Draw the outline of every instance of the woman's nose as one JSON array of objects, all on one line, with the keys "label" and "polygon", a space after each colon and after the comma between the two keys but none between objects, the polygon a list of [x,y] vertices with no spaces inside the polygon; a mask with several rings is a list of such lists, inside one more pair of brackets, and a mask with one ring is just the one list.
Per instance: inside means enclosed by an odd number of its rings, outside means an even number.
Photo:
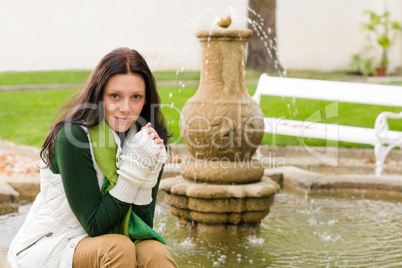
[{"label": "woman's nose", "polygon": [[130,106],[129,99],[124,99],[120,102],[120,106],[119,108],[120,112],[128,112],[130,108]]}]

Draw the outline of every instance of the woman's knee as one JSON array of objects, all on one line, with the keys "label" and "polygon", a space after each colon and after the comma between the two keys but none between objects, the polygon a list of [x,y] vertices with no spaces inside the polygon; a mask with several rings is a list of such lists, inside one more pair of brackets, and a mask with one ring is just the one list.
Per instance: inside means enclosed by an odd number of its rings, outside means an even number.
[{"label": "woman's knee", "polygon": [[74,257],[74,267],[110,267],[111,264],[114,267],[136,267],[136,252],[134,243],[128,238],[126,236],[113,234],[109,234],[96,237],[90,237],[84,238],[78,245]]},{"label": "woman's knee", "polygon": [[138,267],[177,267],[176,263],[175,263],[170,254],[167,246],[155,240],[144,240],[136,244],[136,249],[137,261]]},{"label": "woman's knee", "polygon": [[113,249],[115,252],[116,253],[122,254],[126,256],[134,256],[135,258],[135,246],[133,242],[127,237],[123,235],[119,235],[116,234],[112,235],[113,236],[113,240],[112,240],[110,245]]}]

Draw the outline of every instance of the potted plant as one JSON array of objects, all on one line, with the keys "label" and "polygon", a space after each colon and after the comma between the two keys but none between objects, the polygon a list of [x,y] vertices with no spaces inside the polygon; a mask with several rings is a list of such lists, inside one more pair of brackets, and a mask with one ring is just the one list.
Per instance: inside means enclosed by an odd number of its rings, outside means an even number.
[{"label": "potted plant", "polygon": [[375,42],[381,49],[381,56],[380,62],[377,68],[377,75],[385,75],[386,70],[388,65],[388,50],[390,46],[394,40],[396,31],[401,30],[401,25],[396,21],[390,19],[391,14],[387,11],[381,14],[378,14],[370,10],[366,10],[363,12],[369,16],[369,22],[361,24],[363,30],[367,32],[369,40],[371,40],[370,36],[375,36]]},{"label": "potted plant", "polygon": [[361,24],[363,30],[367,32],[369,40],[371,40],[370,36],[375,36],[375,42],[381,49],[381,55],[379,64],[377,68],[377,75],[385,75],[388,64],[388,50],[390,46],[394,40],[396,31],[401,30],[401,25],[396,21],[390,19],[390,12],[387,11],[382,14],[378,14],[370,10],[366,10],[363,12],[369,16],[369,22]]}]

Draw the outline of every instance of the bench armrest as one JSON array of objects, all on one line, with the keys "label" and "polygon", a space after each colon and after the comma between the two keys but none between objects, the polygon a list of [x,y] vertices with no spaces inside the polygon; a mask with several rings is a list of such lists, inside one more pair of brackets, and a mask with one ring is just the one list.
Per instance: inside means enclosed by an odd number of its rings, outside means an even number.
[{"label": "bench armrest", "polygon": [[388,134],[392,132],[395,133],[394,131],[389,131],[389,125],[387,120],[390,119],[402,119],[402,112],[398,113],[390,112],[381,112],[376,119],[375,123],[374,128],[376,132],[378,139],[388,144],[390,143],[394,143],[397,141],[402,142],[402,133],[399,135],[393,135],[391,136]]}]

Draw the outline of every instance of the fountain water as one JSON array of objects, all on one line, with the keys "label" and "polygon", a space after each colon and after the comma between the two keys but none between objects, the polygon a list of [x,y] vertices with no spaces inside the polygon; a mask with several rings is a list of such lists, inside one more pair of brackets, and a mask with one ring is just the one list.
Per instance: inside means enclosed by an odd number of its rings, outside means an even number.
[{"label": "fountain water", "polygon": [[[177,226],[177,218],[170,213],[167,204],[163,202],[164,192],[160,193],[157,203],[154,227],[165,239],[172,255],[180,267],[348,267],[352,266],[365,267],[399,267],[402,263],[402,255],[400,251],[400,246],[402,242],[401,230],[402,226],[401,202],[370,199],[346,196],[336,197],[316,195],[291,194],[285,191],[275,194],[275,201],[268,216],[263,219],[258,232],[252,231],[234,234],[222,233],[198,233]],[[21,206],[19,212],[0,216],[0,248],[7,248],[10,242],[22,223],[31,205]]]},{"label": "fountain water", "polygon": [[264,168],[259,160],[251,157],[261,142],[264,127],[263,114],[257,103],[252,100],[245,85],[245,53],[247,40],[252,35],[252,31],[247,29],[235,30],[227,28],[232,20],[228,16],[218,19],[218,23],[222,28],[207,30],[199,30],[196,34],[201,43],[201,73],[199,89],[193,97],[189,99],[183,108],[180,119],[180,131],[188,150],[194,157],[183,163],[181,176],[165,179],[161,183],[160,189],[166,192],[166,202],[170,205],[170,209],[173,214],[179,217],[181,224],[197,228],[197,230],[211,230],[236,229],[252,226],[258,226],[259,222],[268,214],[275,193],[279,190],[279,186],[269,178],[263,176]]}]

